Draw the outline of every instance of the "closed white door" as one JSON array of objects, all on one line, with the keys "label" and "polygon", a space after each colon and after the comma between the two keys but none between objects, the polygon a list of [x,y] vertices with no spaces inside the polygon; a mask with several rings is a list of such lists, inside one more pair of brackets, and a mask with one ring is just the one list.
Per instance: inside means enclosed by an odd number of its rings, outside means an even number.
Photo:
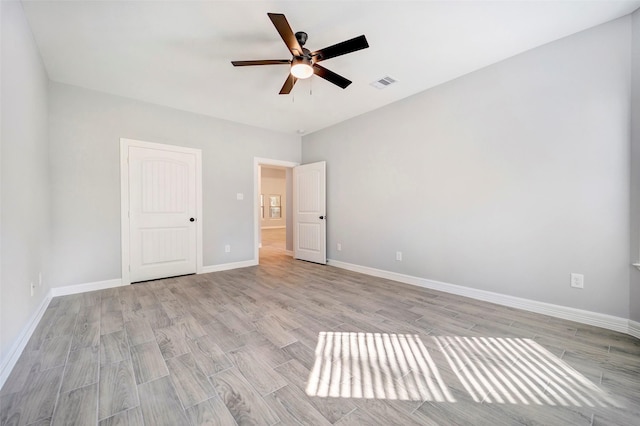
[{"label": "closed white door", "polygon": [[197,240],[196,157],[193,153],[129,146],[128,151],[129,189],[130,281],[135,282],[174,276],[196,273]]},{"label": "closed white door", "polygon": [[294,225],[294,258],[322,264],[326,264],[326,161],[293,167],[294,209],[293,221]]}]

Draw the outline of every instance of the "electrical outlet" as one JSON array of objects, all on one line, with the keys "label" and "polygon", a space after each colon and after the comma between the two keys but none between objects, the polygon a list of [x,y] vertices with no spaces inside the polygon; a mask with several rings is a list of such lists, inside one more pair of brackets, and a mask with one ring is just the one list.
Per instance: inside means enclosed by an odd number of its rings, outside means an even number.
[{"label": "electrical outlet", "polygon": [[337,251],[341,251],[342,249],[341,243],[337,243]]},{"label": "electrical outlet", "polygon": [[30,284],[30,292],[31,296],[34,296],[35,288],[34,284],[32,281]]},{"label": "electrical outlet", "polygon": [[238,193],[236,194],[237,200],[243,200],[244,198],[244,194],[242,193]]},{"label": "electrical outlet", "polygon": [[397,251],[396,254],[396,261],[402,261],[402,253],[401,251]]},{"label": "electrical outlet", "polygon": [[231,246],[229,245],[225,245],[224,249],[225,251],[225,253],[230,253],[231,251]]},{"label": "electrical outlet", "polygon": [[584,275],[575,273],[571,273],[571,278],[570,283],[571,287],[576,288],[580,288],[580,289],[584,288]]}]

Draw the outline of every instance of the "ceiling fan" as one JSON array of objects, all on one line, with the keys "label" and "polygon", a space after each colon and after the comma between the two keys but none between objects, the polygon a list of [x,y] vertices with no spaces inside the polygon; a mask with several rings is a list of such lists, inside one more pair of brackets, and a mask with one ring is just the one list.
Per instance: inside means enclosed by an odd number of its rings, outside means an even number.
[{"label": "ceiling fan", "polygon": [[321,66],[318,62],[367,48],[369,47],[366,37],[362,35],[346,41],[312,52],[304,48],[308,35],[304,32],[298,32],[294,34],[284,14],[268,13],[269,17],[292,55],[292,59],[234,61],[230,62],[235,66],[273,65],[286,64],[290,65],[290,74],[278,94],[289,94],[298,79],[309,78],[314,74],[344,89],[353,82]]}]

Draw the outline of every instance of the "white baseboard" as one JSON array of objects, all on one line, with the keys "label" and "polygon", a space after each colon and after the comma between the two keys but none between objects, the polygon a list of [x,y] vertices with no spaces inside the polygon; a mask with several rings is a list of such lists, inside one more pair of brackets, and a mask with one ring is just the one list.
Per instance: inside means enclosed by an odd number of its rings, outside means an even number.
[{"label": "white baseboard", "polygon": [[[329,259],[328,264],[336,267],[391,280],[480,300],[569,320],[625,333],[632,334],[629,320],[614,316],[527,299],[466,287],[417,277],[348,263]],[[640,324],[636,323],[637,327],[635,336],[640,338]]]},{"label": "white baseboard", "polygon": [[54,297],[69,295],[93,291],[106,289],[116,287],[123,286],[122,279],[115,279],[95,282],[75,285],[60,287],[51,288],[51,296]]},{"label": "white baseboard", "polygon": [[293,250],[286,250],[286,254],[293,257],[294,255],[294,254]]},{"label": "white baseboard", "polygon": [[27,325],[23,330],[5,358],[0,365],[0,389],[2,388],[23,351],[52,299],[51,292],[49,292],[27,323]]},{"label": "white baseboard", "polygon": [[629,328],[628,334],[639,339],[640,339],[640,323],[635,321],[629,320],[628,328]]},{"label": "white baseboard", "polygon": [[253,259],[252,260],[236,262],[229,263],[216,265],[204,266],[202,269],[202,273],[207,273],[223,271],[234,269],[247,267],[254,266],[258,265],[258,261]]}]

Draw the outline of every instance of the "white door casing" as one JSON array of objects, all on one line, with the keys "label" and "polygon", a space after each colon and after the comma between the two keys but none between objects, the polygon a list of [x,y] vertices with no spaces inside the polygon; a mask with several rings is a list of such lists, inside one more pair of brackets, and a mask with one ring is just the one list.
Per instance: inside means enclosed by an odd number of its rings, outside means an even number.
[{"label": "white door casing", "polygon": [[326,161],[314,163],[294,167],[293,172],[294,207],[293,212],[294,236],[294,258],[322,264],[326,264]]},{"label": "white door casing", "polygon": [[201,171],[201,150],[122,139],[121,143],[122,155],[126,160],[123,165],[122,181],[123,221],[123,284],[127,283],[202,272],[201,231]]}]

